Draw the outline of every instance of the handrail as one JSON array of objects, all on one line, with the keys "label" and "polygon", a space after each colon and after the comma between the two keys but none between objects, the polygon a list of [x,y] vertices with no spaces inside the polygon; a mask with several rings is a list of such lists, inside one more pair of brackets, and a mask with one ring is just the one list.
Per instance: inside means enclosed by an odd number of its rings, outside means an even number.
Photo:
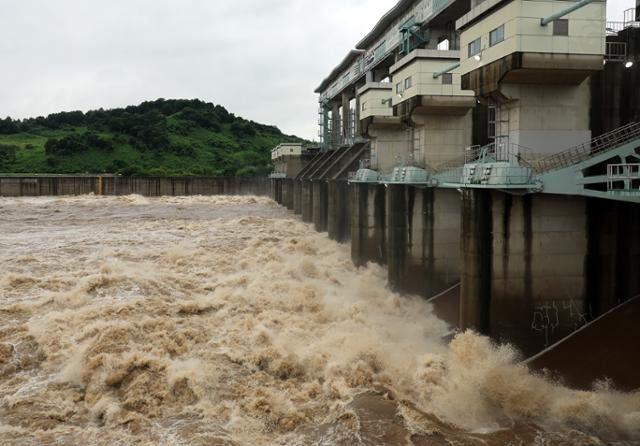
[{"label": "handrail", "polygon": [[540,160],[535,163],[535,169],[537,173],[545,172],[571,166],[579,163],[599,154],[604,153],[625,144],[634,139],[640,138],[640,122],[633,122],[583,143],[547,157]]}]

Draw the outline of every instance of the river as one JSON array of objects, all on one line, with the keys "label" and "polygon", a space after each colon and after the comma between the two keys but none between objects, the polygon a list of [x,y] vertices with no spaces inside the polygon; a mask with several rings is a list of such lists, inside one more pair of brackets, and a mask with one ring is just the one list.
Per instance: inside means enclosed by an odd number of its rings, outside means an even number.
[{"label": "river", "polygon": [[619,393],[606,383],[595,383],[593,392],[575,391],[526,370],[513,347],[495,344],[472,332],[458,333],[451,341],[451,328],[433,314],[431,306],[421,298],[396,295],[386,287],[386,273],[382,266],[353,267],[348,246],[332,241],[265,197],[185,197],[163,198],[82,196],[58,198],[0,198],[0,445],[16,445],[556,445],[593,444],[640,439],[640,393]]}]

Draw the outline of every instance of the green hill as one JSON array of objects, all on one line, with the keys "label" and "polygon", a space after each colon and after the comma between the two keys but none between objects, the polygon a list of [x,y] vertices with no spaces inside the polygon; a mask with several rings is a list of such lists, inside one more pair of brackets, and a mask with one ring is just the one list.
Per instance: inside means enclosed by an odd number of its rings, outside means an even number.
[{"label": "green hill", "polygon": [[48,116],[22,120],[0,119],[0,173],[112,173],[126,175],[204,175],[245,176],[266,174],[271,170],[270,150],[281,142],[306,142],[300,138],[284,134],[276,127],[249,121],[228,112],[224,107],[197,100],[169,100],[159,99],[134,106],[108,110],[99,109],[84,113],[79,111],[55,113]]}]

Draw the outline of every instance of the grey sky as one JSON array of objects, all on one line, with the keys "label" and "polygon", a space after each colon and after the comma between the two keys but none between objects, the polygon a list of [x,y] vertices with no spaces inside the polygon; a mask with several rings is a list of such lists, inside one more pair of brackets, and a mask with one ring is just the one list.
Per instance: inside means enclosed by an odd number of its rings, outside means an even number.
[{"label": "grey sky", "polygon": [[[0,0],[0,115],[21,118],[68,110],[118,107],[158,98],[198,98],[223,105],[236,114],[259,122],[276,125],[285,132],[315,139],[317,131],[317,99],[313,91],[317,85],[389,8],[395,4],[395,0],[38,0]],[[634,6],[634,0],[609,0],[609,20],[622,20],[622,10]]]}]

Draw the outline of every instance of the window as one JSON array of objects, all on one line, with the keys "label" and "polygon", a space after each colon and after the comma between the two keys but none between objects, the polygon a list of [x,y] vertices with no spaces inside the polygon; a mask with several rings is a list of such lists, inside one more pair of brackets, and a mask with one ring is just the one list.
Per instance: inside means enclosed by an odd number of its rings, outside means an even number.
[{"label": "window", "polygon": [[412,86],[412,77],[409,77],[405,79],[404,84],[404,88],[405,90],[411,88]]},{"label": "window", "polygon": [[396,92],[397,94],[401,94],[403,91],[402,87],[402,83],[400,82],[396,84]]},{"label": "window", "polygon": [[445,73],[441,75],[442,79],[442,84],[451,85],[452,83],[452,73]]},{"label": "window", "polygon": [[382,43],[377,46],[374,50],[374,60],[377,61],[385,54],[386,50],[386,41],[383,41]]},{"label": "window", "polygon": [[497,125],[496,127],[497,117],[497,109],[495,105],[490,105],[488,108],[488,137],[491,138],[495,138],[496,136],[496,131]]},{"label": "window", "polygon": [[361,110],[364,111],[366,110],[366,101],[364,101],[363,103],[362,101]]},{"label": "window", "polygon": [[489,35],[489,42],[490,46],[493,46],[503,41],[504,39],[504,25],[501,25],[501,26],[491,31]]},{"label": "window", "polygon": [[480,38],[478,38],[470,43],[469,42],[468,49],[468,57],[471,57],[479,53],[481,49],[480,46],[481,41]]},{"label": "window", "polygon": [[569,26],[568,19],[558,19],[554,21],[553,22],[553,35],[556,36],[568,36],[568,31]]}]

